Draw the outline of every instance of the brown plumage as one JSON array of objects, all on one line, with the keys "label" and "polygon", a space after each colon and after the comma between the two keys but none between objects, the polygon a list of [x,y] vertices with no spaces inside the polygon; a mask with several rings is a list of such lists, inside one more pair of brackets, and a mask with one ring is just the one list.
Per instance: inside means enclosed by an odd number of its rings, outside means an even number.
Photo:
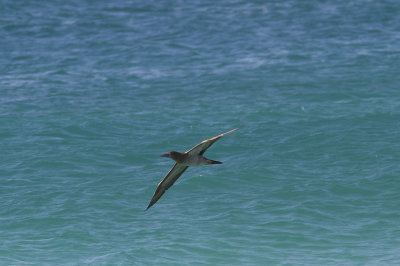
[{"label": "brown plumage", "polygon": [[207,149],[223,136],[232,132],[238,129],[238,128],[232,130],[209,139],[203,141],[184,153],[177,152],[175,151],[171,151],[165,154],[161,155],[161,157],[166,157],[170,158],[175,161],[175,165],[174,165],[163,179],[158,185],[148,206],[146,210],[156,203],[161,197],[175,182],[184,172],[189,166],[198,166],[210,164],[222,164],[222,162],[211,160],[204,157],[203,155]]}]

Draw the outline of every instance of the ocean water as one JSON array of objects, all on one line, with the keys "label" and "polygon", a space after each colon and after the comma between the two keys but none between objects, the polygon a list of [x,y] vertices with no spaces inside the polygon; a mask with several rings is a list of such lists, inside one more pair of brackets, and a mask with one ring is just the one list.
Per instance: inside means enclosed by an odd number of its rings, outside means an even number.
[{"label": "ocean water", "polygon": [[[400,77],[400,7],[397,1],[338,0],[282,1],[79,1],[1,1],[0,14],[0,265],[400,265],[400,260]],[[189,168],[152,208],[145,210],[157,185],[174,163],[158,156],[170,150],[185,151],[201,141],[237,127],[242,126],[239,130],[222,138],[207,151],[206,156],[224,164]]]}]

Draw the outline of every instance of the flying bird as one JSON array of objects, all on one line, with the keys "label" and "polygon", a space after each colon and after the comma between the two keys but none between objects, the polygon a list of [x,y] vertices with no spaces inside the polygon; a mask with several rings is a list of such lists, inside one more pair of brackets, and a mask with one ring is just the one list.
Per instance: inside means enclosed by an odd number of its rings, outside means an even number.
[{"label": "flying bird", "polygon": [[177,152],[175,151],[171,151],[160,156],[170,158],[175,161],[174,165],[158,185],[148,206],[146,210],[156,203],[161,197],[175,182],[185,171],[189,166],[199,166],[211,164],[222,164],[222,162],[211,160],[203,156],[206,150],[211,146],[219,139],[223,136],[233,132],[239,128],[236,128],[227,132],[214,137],[203,141],[184,153]]}]

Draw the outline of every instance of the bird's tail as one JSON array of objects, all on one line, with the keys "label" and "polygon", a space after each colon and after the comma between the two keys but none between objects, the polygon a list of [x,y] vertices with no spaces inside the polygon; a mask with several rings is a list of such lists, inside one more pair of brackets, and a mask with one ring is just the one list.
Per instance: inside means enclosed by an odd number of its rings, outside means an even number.
[{"label": "bird's tail", "polygon": [[208,161],[208,164],[222,164],[222,162],[208,159],[207,163]]}]

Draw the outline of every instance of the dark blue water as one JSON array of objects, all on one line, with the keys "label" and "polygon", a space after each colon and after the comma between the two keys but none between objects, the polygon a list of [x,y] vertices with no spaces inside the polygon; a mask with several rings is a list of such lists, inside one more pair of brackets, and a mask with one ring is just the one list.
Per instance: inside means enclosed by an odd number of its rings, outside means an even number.
[{"label": "dark blue water", "polygon": [[[400,261],[400,184],[399,180],[400,84],[400,8],[397,1],[222,1],[117,1],[103,3],[88,1],[2,1],[0,14],[0,265],[57,265],[61,264],[124,265],[184,264],[231,265],[398,265]],[[158,156],[170,150],[185,151],[201,141],[241,125],[239,130],[222,138],[207,151],[206,156],[223,164],[188,169],[173,187],[148,211],[144,212],[158,183],[174,163]]]}]

